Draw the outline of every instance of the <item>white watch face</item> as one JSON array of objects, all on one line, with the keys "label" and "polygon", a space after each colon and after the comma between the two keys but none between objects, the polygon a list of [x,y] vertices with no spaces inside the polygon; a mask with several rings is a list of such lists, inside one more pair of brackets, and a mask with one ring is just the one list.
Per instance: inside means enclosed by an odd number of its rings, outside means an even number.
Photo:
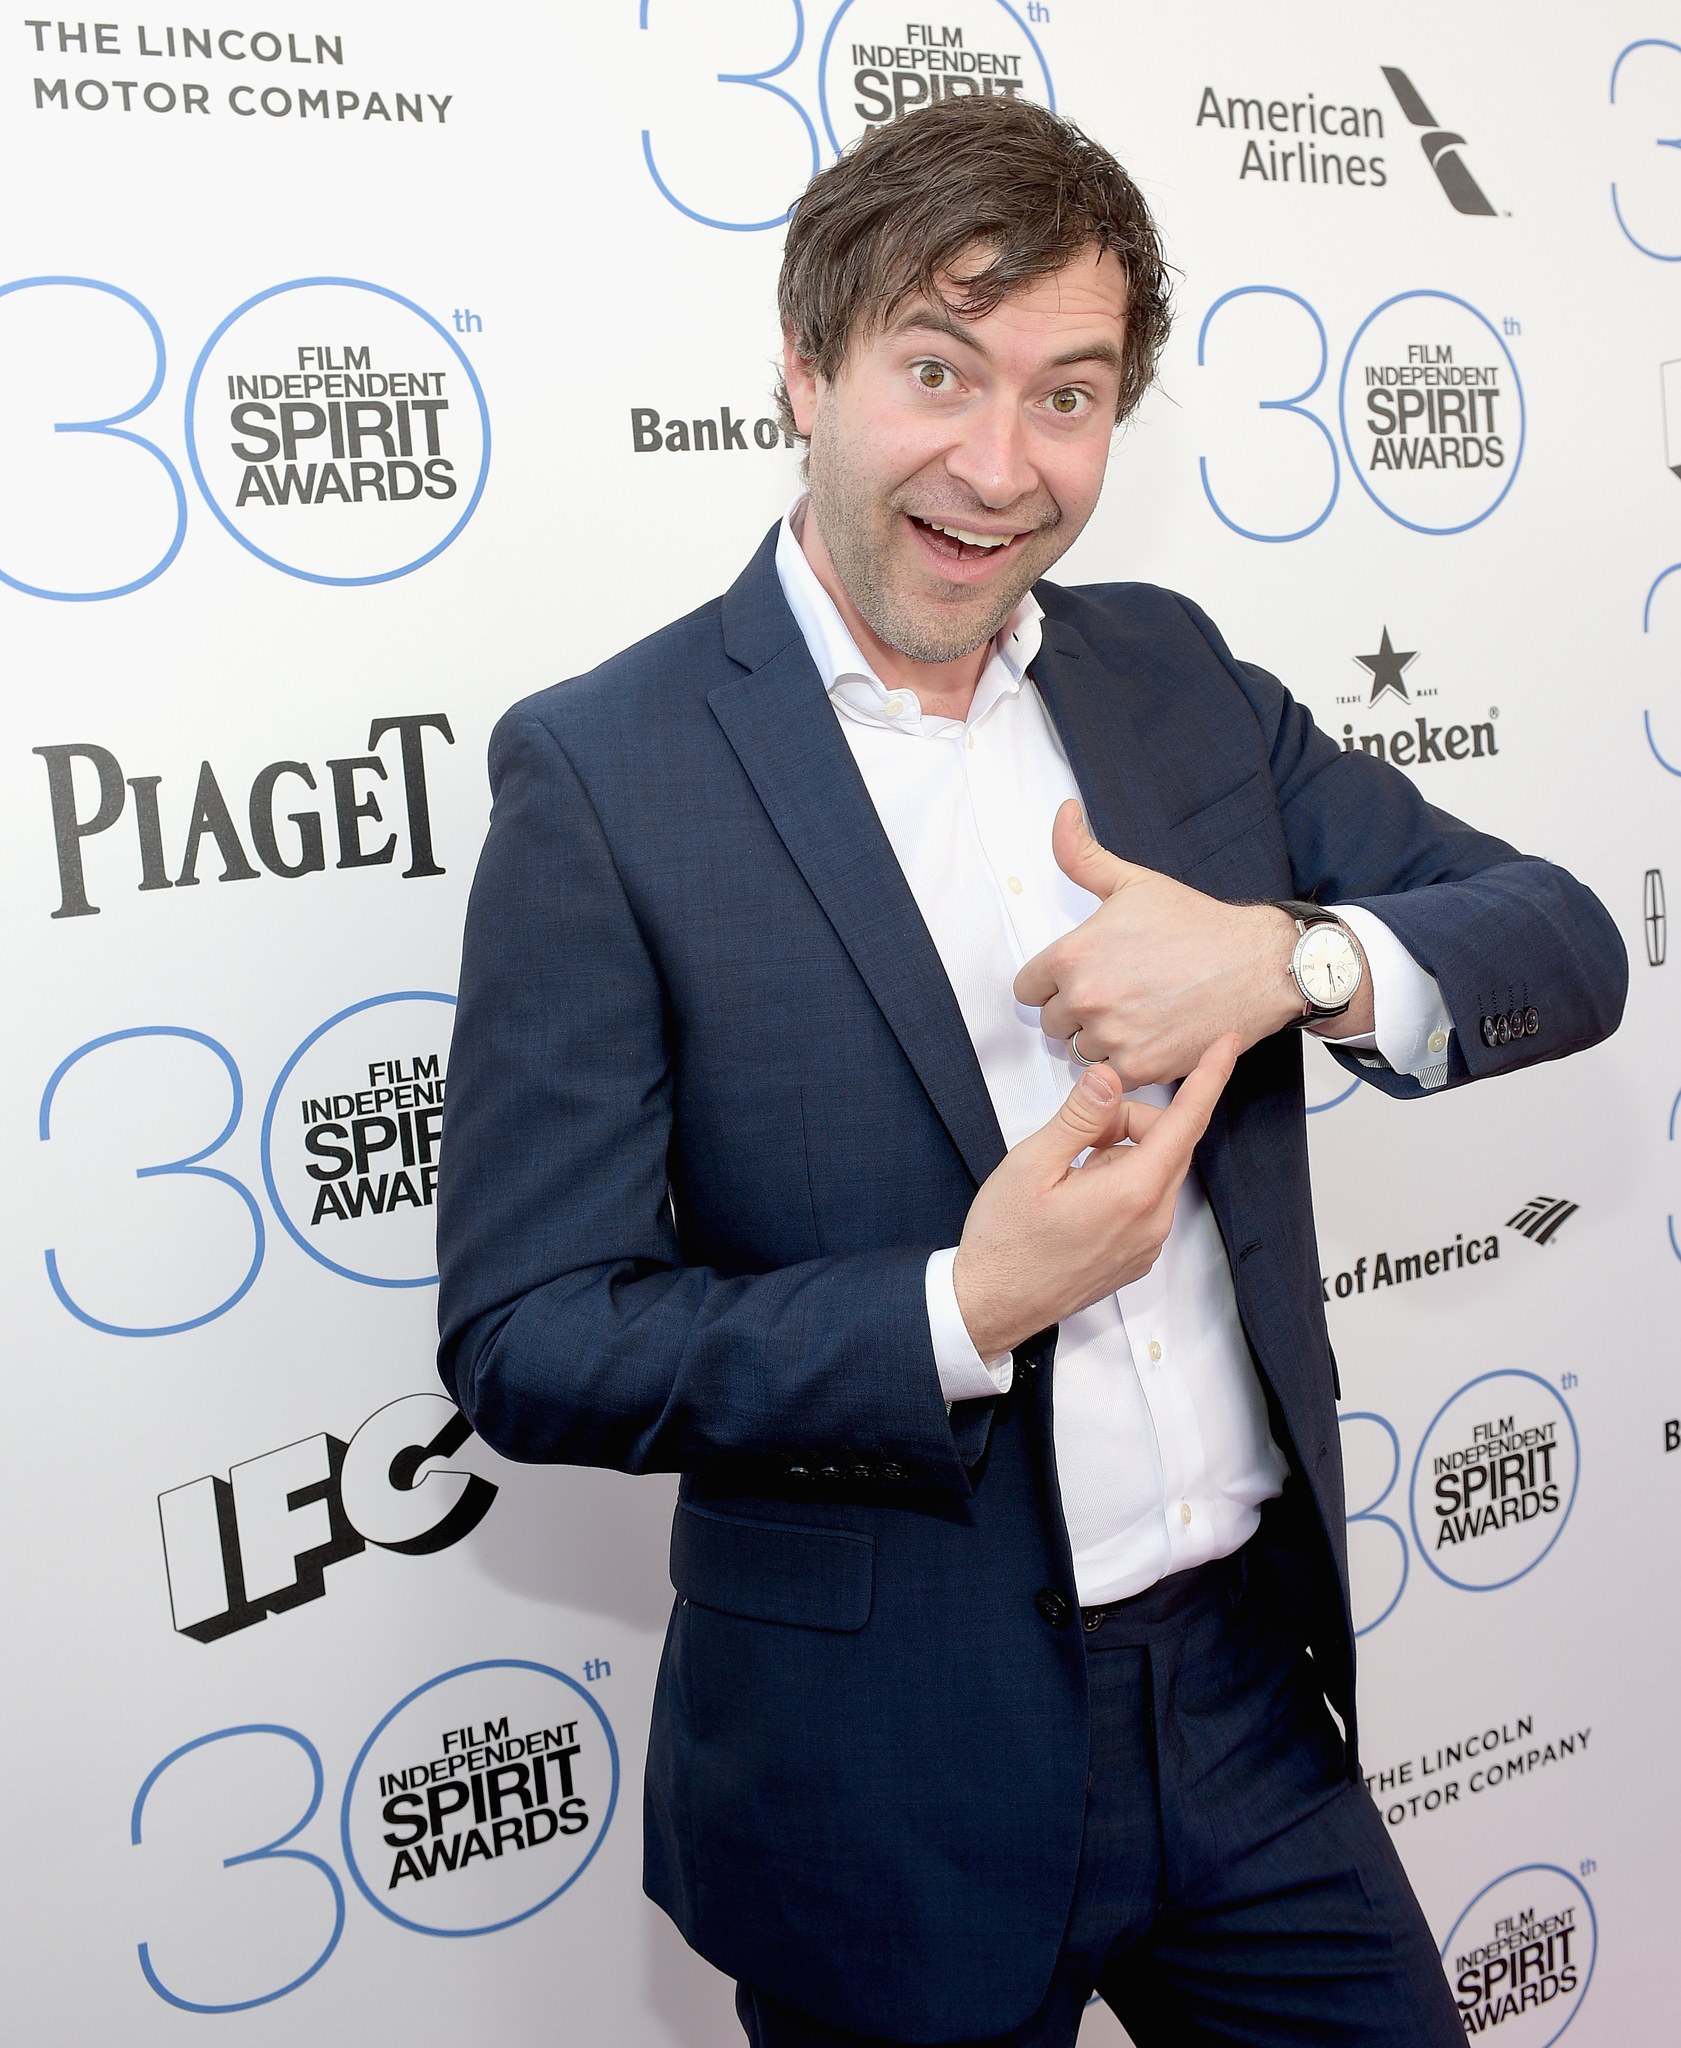
[{"label": "white watch face", "polygon": [[1298,943],[1294,957],[1295,975],[1305,998],[1319,1008],[1336,1009],[1348,1003],[1357,988],[1361,972],[1359,954],[1344,928],[1334,924],[1320,924],[1311,926]]}]

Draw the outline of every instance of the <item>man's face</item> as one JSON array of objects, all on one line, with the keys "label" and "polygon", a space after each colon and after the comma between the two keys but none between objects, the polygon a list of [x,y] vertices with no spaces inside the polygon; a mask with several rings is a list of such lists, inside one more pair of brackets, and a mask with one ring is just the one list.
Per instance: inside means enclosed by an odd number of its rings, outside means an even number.
[{"label": "man's face", "polygon": [[786,351],[787,382],[797,424],[809,437],[812,514],[841,582],[862,616],[882,639],[916,661],[956,661],[992,639],[1028,589],[1074,543],[1094,508],[1102,486],[1115,418],[1125,328],[1126,278],[1114,256],[1089,249],[1062,270],[1007,298],[991,313],[966,321],[918,298],[901,307],[883,329],[856,337],[840,374],[831,384]]}]

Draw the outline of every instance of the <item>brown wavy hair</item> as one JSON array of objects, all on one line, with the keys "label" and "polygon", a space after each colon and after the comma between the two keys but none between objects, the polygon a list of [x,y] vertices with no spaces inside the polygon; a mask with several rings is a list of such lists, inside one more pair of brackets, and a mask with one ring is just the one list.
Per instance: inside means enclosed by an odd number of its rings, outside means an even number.
[{"label": "brown wavy hair", "polygon": [[[1170,325],[1170,289],[1156,224],[1140,191],[1113,155],[1064,118],[1017,96],[947,98],[871,131],[812,180],[792,211],[778,287],[778,312],[800,355],[827,380],[835,379],[858,332],[879,330],[908,299],[920,295],[960,317],[982,318],[1018,289],[1059,270],[1092,245],[1115,255],[1128,279],[1127,314],[1117,420],[1125,420],[1149,390]],[[774,395],[785,432],[797,434],[784,382],[779,377]],[[978,249],[987,259],[979,270],[959,275],[954,266]]]}]

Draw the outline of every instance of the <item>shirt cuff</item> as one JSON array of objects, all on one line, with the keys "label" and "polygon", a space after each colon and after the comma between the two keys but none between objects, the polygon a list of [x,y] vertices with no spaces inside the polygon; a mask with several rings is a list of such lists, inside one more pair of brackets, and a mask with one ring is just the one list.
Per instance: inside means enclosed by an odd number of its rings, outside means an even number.
[{"label": "shirt cuff", "polygon": [[1328,1042],[1349,1050],[1374,1048],[1395,1072],[1414,1076],[1426,1090],[1442,1087],[1447,1079],[1448,1049],[1453,1023],[1436,979],[1423,969],[1387,925],[1369,910],[1355,906],[1330,906],[1359,939],[1371,977],[1374,1009],[1374,1032]]},{"label": "shirt cuff", "polygon": [[967,1330],[956,1299],[953,1277],[956,1247],[931,1254],[925,1272],[926,1303],[933,1351],[943,1397],[947,1403],[995,1396],[1009,1391],[1013,1378],[1013,1358],[1008,1352],[989,1364],[982,1360]]}]

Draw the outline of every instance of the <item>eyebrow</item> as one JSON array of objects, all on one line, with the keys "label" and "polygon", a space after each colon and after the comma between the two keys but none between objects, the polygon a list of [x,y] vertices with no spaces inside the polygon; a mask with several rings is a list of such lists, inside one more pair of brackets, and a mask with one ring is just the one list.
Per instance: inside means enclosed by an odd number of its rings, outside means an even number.
[{"label": "eyebrow", "polygon": [[[990,359],[988,351],[972,332],[951,316],[924,304],[913,309],[892,325],[890,332],[894,335],[923,331],[943,334],[961,343],[986,360]],[[1048,367],[1069,367],[1092,362],[1101,363],[1118,372],[1123,368],[1122,352],[1114,343],[1103,341],[1077,348],[1052,358]]]}]

